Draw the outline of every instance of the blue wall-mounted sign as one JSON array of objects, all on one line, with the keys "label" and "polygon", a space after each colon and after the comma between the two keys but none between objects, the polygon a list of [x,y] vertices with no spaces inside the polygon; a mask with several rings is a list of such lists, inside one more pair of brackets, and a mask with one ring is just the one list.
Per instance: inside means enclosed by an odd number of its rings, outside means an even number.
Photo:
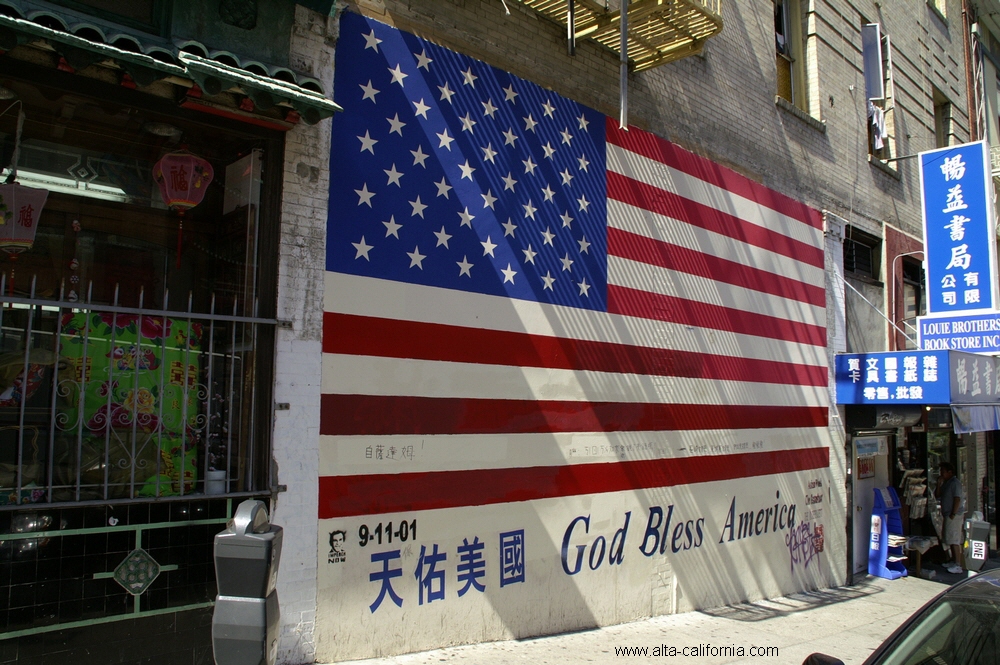
[{"label": "blue wall-mounted sign", "polygon": [[976,315],[940,316],[918,317],[918,347],[923,350],[956,350],[984,354],[1000,354],[1000,311]]},{"label": "blue wall-mounted sign", "polygon": [[948,352],[909,351],[901,352],[858,354],[842,354],[835,356],[837,404],[950,404],[950,389],[948,377]]},{"label": "blue wall-mounted sign", "polygon": [[1000,368],[1000,359],[992,357],[965,353],[949,352],[949,377],[951,396],[951,404],[1000,404],[1000,384],[998,372]]},{"label": "blue wall-mounted sign", "polygon": [[870,405],[901,404],[945,405],[954,404],[1000,404],[1000,358],[955,351],[902,351],[864,354],[837,354],[835,362],[837,403]]},{"label": "blue wall-mounted sign", "polygon": [[959,313],[992,309],[997,305],[996,286],[995,216],[992,205],[992,189],[989,156],[986,142],[982,141],[920,153],[919,157],[928,297],[928,313]]}]

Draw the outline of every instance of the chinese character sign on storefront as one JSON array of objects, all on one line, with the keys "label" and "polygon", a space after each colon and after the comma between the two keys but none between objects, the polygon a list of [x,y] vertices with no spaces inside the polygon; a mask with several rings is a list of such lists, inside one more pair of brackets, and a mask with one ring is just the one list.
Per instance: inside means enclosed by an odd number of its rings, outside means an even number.
[{"label": "chinese character sign on storefront", "polygon": [[949,404],[949,352],[910,351],[904,352],[860,354],[845,354],[836,356],[837,404],[883,404],[898,403],[927,404]]},{"label": "chinese character sign on storefront", "polygon": [[984,141],[920,153],[921,192],[923,213],[929,314],[991,309],[996,306],[995,287],[996,280],[995,217],[992,207],[988,147]]}]

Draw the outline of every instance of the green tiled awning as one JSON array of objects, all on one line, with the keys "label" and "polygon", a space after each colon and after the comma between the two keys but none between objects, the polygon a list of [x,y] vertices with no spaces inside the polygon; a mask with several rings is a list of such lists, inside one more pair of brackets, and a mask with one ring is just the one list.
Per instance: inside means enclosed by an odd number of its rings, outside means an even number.
[{"label": "green tiled awning", "polygon": [[145,54],[132,52],[107,44],[96,42],[29,21],[0,15],[0,49],[6,52],[20,45],[41,41],[47,42],[48,47],[62,55],[74,69],[82,69],[90,65],[103,61],[114,61],[134,79],[138,85],[145,85],[170,76],[185,77],[185,70],[181,67],[157,59]]},{"label": "green tiled awning", "polygon": [[259,109],[266,110],[282,103],[292,106],[308,124],[314,124],[343,109],[337,104],[317,92],[273,78],[266,77],[195,55],[181,52],[178,56],[185,66],[186,76],[192,79],[208,94],[214,94],[230,88],[237,88],[243,91]]},{"label": "green tiled awning", "polygon": [[[214,95],[223,92],[239,92],[250,98],[256,108],[266,111],[279,105],[294,109],[306,123],[315,124],[342,109],[319,91],[317,81],[303,78],[308,87],[178,50],[174,54],[162,47],[151,49],[158,57],[93,40],[27,20],[0,15],[0,50],[9,51],[21,45],[29,45],[56,52],[76,71],[95,64],[102,64],[119,68],[128,74],[137,86],[146,86],[165,79],[180,83],[197,84],[205,94]],[[140,44],[136,39],[126,39],[125,44]],[[167,62],[168,57],[176,62]]]}]

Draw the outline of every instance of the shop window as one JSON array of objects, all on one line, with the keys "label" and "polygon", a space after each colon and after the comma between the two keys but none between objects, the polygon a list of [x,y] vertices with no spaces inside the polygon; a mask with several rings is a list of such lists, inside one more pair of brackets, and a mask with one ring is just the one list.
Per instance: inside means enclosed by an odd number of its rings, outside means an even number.
[{"label": "shop window", "polygon": [[843,248],[844,268],[846,272],[852,273],[857,276],[862,276],[874,280],[878,280],[880,273],[880,262],[881,240],[874,236],[858,229],[849,226],[846,230]]},{"label": "shop window", "polygon": [[[223,124],[197,124],[191,117],[130,106],[111,97],[96,98],[17,80],[2,80],[0,84],[16,96],[24,113],[23,132],[17,143],[17,111],[0,116],[0,181],[13,179],[11,157],[18,143],[16,183],[1,186],[0,267],[0,506],[38,502],[119,501],[257,491],[268,487],[270,379],[275,321],[260,316],[261,307],[273,312],[274,259],[258,251],[278,223],[263,213],[268,204],[261,181],[263,164],[280,140],[262,131]],[[25,199],[27,188],[48,193],[44,201]]]}]

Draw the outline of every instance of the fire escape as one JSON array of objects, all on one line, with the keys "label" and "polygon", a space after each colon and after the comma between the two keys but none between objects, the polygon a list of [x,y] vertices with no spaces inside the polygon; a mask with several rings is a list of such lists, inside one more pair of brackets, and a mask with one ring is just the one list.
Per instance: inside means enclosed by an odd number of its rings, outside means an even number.
[{"label": "fire escape", "polygon": [[[656,67],[700,52],[705,42],[722,30],[721,0],[642,0],[614,2],[614,9],[605,2],[594,0],[519,0],[522,4],[551,19],[566,26],[571,53],[576,39],[591,39],[619,54],[626,52],[630,71],[640,71]],[[626,6],[625,23],[626,40],[622,34],[622,5]]]}]

